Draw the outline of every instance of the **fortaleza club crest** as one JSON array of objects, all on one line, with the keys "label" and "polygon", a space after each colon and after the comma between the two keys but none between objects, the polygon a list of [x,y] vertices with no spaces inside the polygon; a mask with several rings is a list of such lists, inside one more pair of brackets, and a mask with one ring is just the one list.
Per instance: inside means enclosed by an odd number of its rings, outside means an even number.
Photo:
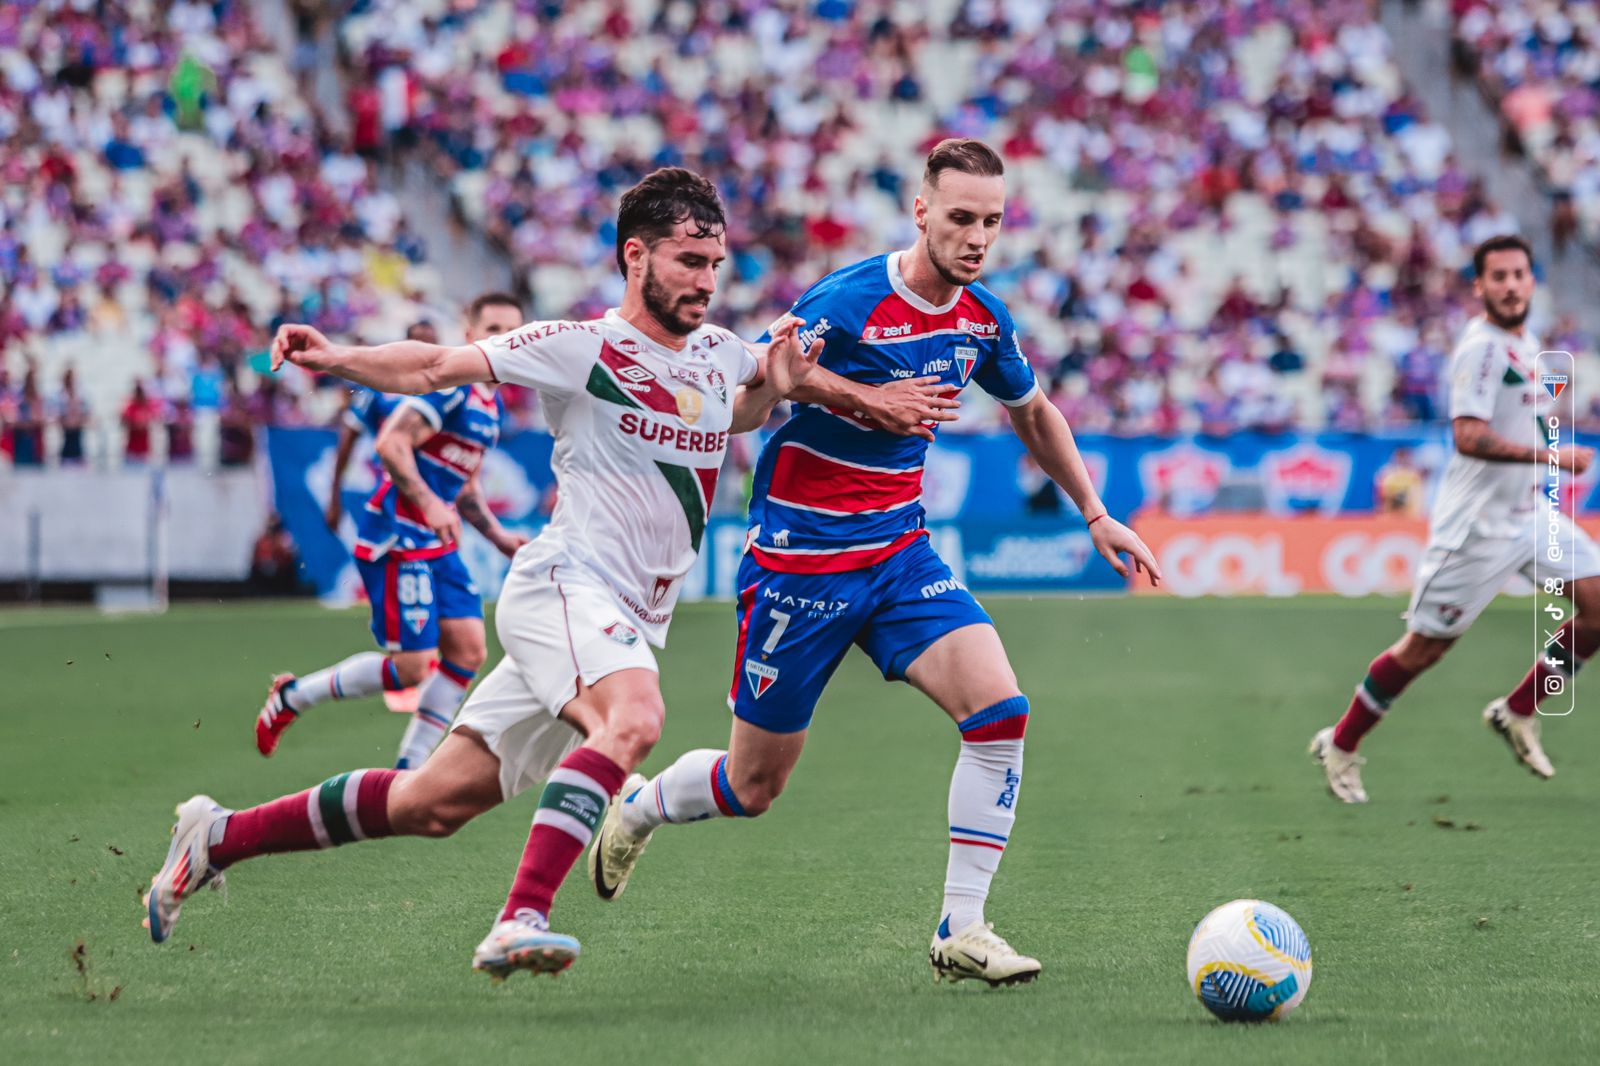
[{"label": "fortaleza club crest", "polygon": [[964,386],[968,382],[973,369],[978,358],[978,349],[973,347],[959,346],[954,349],[954,355],[961,382]]},{"label": "fortaleza club crest", "polygon": [[1552,399],[1558,399],[1566,387],[1569,381],[1569,376],[1565,374],[1553,374],[1548,373],[1540,375],[1540,383],[1548,393]]},{"label": "fortaleza club crest", "polygon": [[630,626],[620,621],[615,621],[604,627],[602,631],[607,638],[621,645],[630,647],[635,645],[639,638],[638,632]]},{"label": "fortaleza club crest", "polygon": [[747,679],[754,697],[758,699],[767,691],[776,680],[779,673],[778,669],[763,663],[748,660],[745,665],[745,671]]},{"label": "fortaleza club crest", "polygon": [[703,398],[699,392],[692,388],[686,386],[678,389],[675,395],[678,413],[685,423],[692,425],[697,423],[701,415],[703,407]]}]

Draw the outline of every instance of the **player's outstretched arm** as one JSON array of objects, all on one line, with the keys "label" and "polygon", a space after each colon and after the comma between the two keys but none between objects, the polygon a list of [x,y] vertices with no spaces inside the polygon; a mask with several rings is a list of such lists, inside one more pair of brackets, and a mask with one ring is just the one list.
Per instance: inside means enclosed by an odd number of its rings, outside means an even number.
[{"label": "player's outstretched arm", "polygon": [[390,415],[381,428],[375,444],[376,451],[395,488],[421,511],[428,526],[444,543],[457,543],[460,538],[460,518],[457,512],[435,494],[422,477],[415,458],[415,450],[437,432],[424,416],[413,407],[401,406]]},{"label": "player's outstretched arm", "polygon": [[407,340],[375,346],[335,345],[312,326],[301,324],[280,325],[271,347],[271,367],[276,372],[286,361],[315,372],[329,373],[382,391],[418,395],[471,383],[493,381],[489,361],[475,345],[450,347]]},{"label": "player's outstretched arm", "polygon": [[1024,445],[1039,465],[1069,496],[1089,523],[1091,538],[1097,550],[1122,577],[1130,577],[1130,568],[1119,558],[1125,552],[1133,562],[1133,571],[1144,571],[1153,585],[1160,585],[1161,573],[1152,553],[1136,533],[1109,515],[1094,486],[1065,418],[1040,390],[1028,403],[1011,409],[1012,426]]},{"label": "player's outstretched arm", "polygon": [[803,350],[797,333],[804,321],[788,315],[774,327],[763,354],[758,355],[758,369],[755,377],[741,387],[735,399],[731,431],[735,433],[748,432],[764,424],[778,402],[793,395],[818,369],[816,365],[824,346],[821,340],[813,341],[808,349]]},{"label": "player's outstretched arm", "polygon": [[[1486,420],[1461,415],[1452,420],[1453,438],[1456,451],[1465,456],[1491,462],[1528,463],[1545,463],[1549,454],[1541,448],[1516,444],[1496,434]],[[1557,453],[1560,468],[1581,475],[1593,462],[1595,455],[1594,448],[1568,445],[1560,448]]]}]

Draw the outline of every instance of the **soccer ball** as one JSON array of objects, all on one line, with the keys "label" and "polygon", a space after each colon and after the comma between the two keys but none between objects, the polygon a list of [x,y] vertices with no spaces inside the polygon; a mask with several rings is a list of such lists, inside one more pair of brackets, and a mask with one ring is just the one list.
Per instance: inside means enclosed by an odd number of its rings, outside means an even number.
[{"label": "soccer ball", "polygon": [[1283,909],[1255,899],[1238,899],[1218,907],[1204,917],[1191,935],[1187,956],[1187,970],[1190,987],[1206,1008],[1223,1021],[1275,1021],[1289,1015],[1303,1000],[1312,978],[1312,959],[1308,939],[1298,924]]}]

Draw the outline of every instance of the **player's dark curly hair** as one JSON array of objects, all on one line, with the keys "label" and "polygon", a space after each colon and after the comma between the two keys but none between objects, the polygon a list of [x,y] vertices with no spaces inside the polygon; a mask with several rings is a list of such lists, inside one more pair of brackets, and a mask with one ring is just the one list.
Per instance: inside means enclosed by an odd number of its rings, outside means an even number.
[{"label": "player's dark curly hair", "polygon": [[1488,239],[1479,244],[1473,253],[1473,262],[1475,277],[1482,277],[1488,254],[1498,251],[1520,250],[1526,255],[1530,268],[1533,262],[1532,250],[1528,242],[1520,236],[1512,234],[1502,234]]},{"label": "player's dark curly hair", "polygon": [[630,238],[639,237],[648,247],[669,235],[678,223],[692,222],[688,235],[696,238],[715,237],[727,230],[722,201],[714,185],[701,175],[683,168],[669,167],[653,171],[622,196],[617,219],[616,254],[619,271],[626,275],[624,248]]}]

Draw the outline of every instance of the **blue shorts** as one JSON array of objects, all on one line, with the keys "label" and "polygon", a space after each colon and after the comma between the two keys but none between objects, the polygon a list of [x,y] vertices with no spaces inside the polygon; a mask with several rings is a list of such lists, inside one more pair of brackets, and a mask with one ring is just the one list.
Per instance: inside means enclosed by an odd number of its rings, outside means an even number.
[{"label": "blue shorts", "polygon": [[439,619],[483,618],[479,591],[458,551],[434,558],[402,561],[388,555],[373,561],[356,561],[372,610],[371,630],[378,644],[388,652],[436,649],[439,645]]},{"label": "blue shorts", "polygon": [[785,734],[807,729],[822,691],[852,643],[859,645],[888,680],[903,680],[908,666],[941,636],[966,626],[993,622],[923,536],[885,561],[867,568],[834,574],[779,573],[758,565],[748,553],[741,562],[737,579],[739,633],[730,702],[737,717],[769,731]]}]

